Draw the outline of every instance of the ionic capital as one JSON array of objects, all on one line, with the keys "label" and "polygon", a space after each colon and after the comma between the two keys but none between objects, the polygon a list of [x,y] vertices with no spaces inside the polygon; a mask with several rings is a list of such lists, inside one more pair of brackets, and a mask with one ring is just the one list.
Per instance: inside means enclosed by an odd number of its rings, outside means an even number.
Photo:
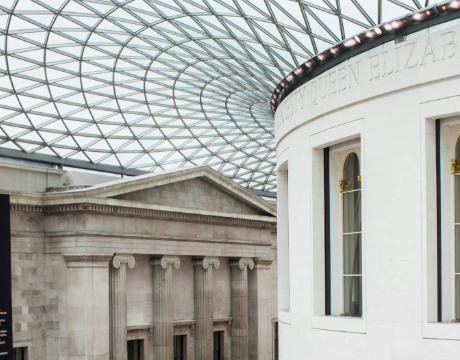
[{"label": "ionic capital", "polygon": [[219,269],[220,265],[220,261],[219,261],[218,257],[205,257],[203,258],[197,259],[193,259],[192,261],[192,265],[197,266],[203,266],[203,268],[207,270],[211,265],[211,268],[214,264],[215,269]]},{"label": "ionic capital", "polygon": [[121,264],[127,264],[128,267],[132,269],[135,265],[135,259],[133,255],[131,254],[120,254],[116,253],[112,260],[112,264],[114,268],[119,268]]},{"label": "ionic capital", "polygon": [[175,256],[162,256],[162,257],[150,259],[150,264],[153,265],[159,265],[164,269],[168,269],[166,268],[170,265],[174,265],[177,270],[180,266],[180,261],[179,257]]},{"label": "ionic capital", "polygon": [[229,261],[229,266],[237,266],[242,270],[245,268],[243,267],[248,267],[252,270],[254,267],[254,262],[252,258],[241,258],[239,259],[234,259]]}]

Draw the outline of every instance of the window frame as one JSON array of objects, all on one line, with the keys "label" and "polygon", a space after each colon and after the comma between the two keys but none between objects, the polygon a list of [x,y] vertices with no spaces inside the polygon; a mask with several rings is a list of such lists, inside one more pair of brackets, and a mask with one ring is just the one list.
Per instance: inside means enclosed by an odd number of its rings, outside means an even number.
[{"label": "window frame", "polygon": [[[340,156],[345,150],[358,148],[361,161],[361,172],[365,177],[366,171],[366,146],[364,130],[364,118],[352,116],[346,119],[341,119],[342,123],[332,128],[310,135],[308,148],[310,153],[309,168],[308,182],[311,200],[311,212],[310,216],[311,226],[308,236],[311,241],[311,259],[312,291],[311,328],[315,329],[362,334],[367,334],[366,293],[363,293],[363,305],[364,313],[362,318],[348,317],[339,316],[341,309],[341,294],[335,295],[335,291],[341,291],[341,284],[334,284],[334,277],[340,278],[340,269],[338,268],[340,260],[340,204],[340,195],[337,190],[340,170]],[[332,299],[337,299],[332,302],[331,315],[325,315],[325,263],[324,258],[325,254],[324,197],[324,176],[316,176],[324,173],[324,147],[329,147],[330,161],[330,213],[331,249],[337,249],[337,253],[331,252],[331,261],[335,261],[336,266],[331,268]],[[363,228],[363,281],[366,282],[366,192],[364,192],[362,212]],[[283,312],[279,311],[278,322],[286,323]],[[286,150],[279,155],[285,160]],[[367,182],[363,181],[364,188]]]},{"label": "window frame", "polygon": [[[342,310],[340,316],[344,316],[352,318],[363,318],[364,314],[364,296],[365,292],[364,279],[364,265],[363,258],[364,248],[363,244],[364,240],[363,232],[363,197],[362,174],[362,167],[361,150],[359,146],[358,147],[352,148],[339,153],[340,157],[339,176],[339,181],[343,180],[346,161],[349,155],[353,153],[357,156],[359,164],[359,171],[361,178],[361,186],[359,190],[361,193],[361,231],[358,233],[361,234],[361,275],[347,275],[352,277],[357,276],[361,276],[361,304],[362,312],[360,316],[345,315],[345,280],[344,265],[344,236],[353,233],[344,233],[344,192],[340,192],[339,200],[340,212],[340,248],[340,275],[341,279],[340,283],[341,289],[340,288]],[[358,191],[357,189],[352,191]]]},{"label": "window frame", "polygon": [[29,346],[14,346],[13,344],[13,358],[15,355],[15,351],[16,353],[17,349],[22,349],[22,360],[27,360],[28,358],[28,350]]},{"label": "window frame", "polygon": [[[422,196],[421,201],[422,228],[421,247],[422,273],[422,339],[460,340],[460,334],[458,330],[458,323],[450,323],[452,317],[443,319],[446,322],[438,322],[437,315],[437,296],[436,285],[437,279],[436,256],[433,256],[433,249],[436,249],[437,239],[437,230],[436,221],[433,221],[433,211],[436,207],[436,186],[432,186],[436,183],[436,120],[440,119],[441,151],[441,167],[443,184],[442,191],[442,207],[445,211],[443,218],[443,234],[452,235],[453,227],[452,218],[454,214],[451,207],[454,200],[450,164],[452,157],[453,134],[455,130],[451,126],[460,125],[460,96],[450,96],[420,104],[420,111],[421,125],[420,134],[422,174],[421,189]],[[445,254],[451,262],[452,256],[452,238],[442,249],[450,252]],[[446,308],[451,312],[453,307],[450,303]],[[452,282],[445,282],[446,286]],[[451,293],[448,300],[452,299]],[[443,236],[443,241],[447,240]]]},{"label": "window frame", "polygon": [[232,317],[226,317],[224,318],[217,318],[213,319],[213,332],[221,332],[221,359],[230,359],[229,353],[231,346],[231,325]]},{"label": "window frame", "polygon": [[183,352],[182,356],[183,360],[187,360],[188,358],[188,343],[187,334],[173,334],[173,360],[176,357],[174,353],[175,348],[174,345],[174,338],[179,337],[182,339],[182,352]]},{"label": "window frame", "polygon": [[[459,176],[460,178],[460,171],[455,173],[451,174],[452,178],[452,182],[451,187],[453,196],[451,196],[452,206],[452,211],[451,215],[452,219],[452,237],[451,248],[452,257],[451,261],[452,266],[451,273],[453,274],[451,283],[452,295],[452,318],[451,323],[460,322],[460,308],[458,309],[456,304],[457,296],[460,297],[460,291],[457,295],[456,281],[457,275],[460,279],[460,271],[458,274],[456,271],[456,228],[457,224],[460,226],[460,222],[456,223],[456,199],[460,194],[457,194],[456,189],[456,177]],[[451,146],[451,160],[459,160],[457,157],[457,145],[459,145],[459,153],[460,151],[460,125],[451,128],[451,137],[452,141]],[[451,168],[453,173],[453,166],[451,162]]]},{"label": "window frame", "polygon": [[[278,320],[279,319],[272,319],[272,356],[273,360],[277,360],[276,354],[276,350],[278,350],[278,360],[279,358],[279,334],[280,324]],[[277,341],[278,339],[278,343]]]},{"label": "window frame", "polygon": [[[136,341],[139,342],[139,358],[140,360],[144,360],[144,339],[140,338],[135,338],[137,339],[127,339],[127,352],[128,350],[128,342],[132,341]],[[129,357],[129,354],[128,355]]]}]

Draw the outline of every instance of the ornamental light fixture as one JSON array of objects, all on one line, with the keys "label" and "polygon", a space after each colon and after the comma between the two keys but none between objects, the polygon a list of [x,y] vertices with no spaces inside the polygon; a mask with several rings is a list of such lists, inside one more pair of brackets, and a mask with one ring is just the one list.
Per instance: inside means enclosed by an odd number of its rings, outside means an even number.
[{"label": "ornamental light fixture", "polygon": [[380,27],[376,27],[374,28],[369,30],[363,33],[362,36],[363,37],[367,39],[372,39],[381,35],[383,35],[383,31]]},{"label": "ornamental light fixture", "polygon": [[404,27],[408,25],[410,23],[404,18],[400,19],[397,19],[389,22],[383,25],[386,31],[390,32]]},{"label": "ornamental light fixture", "polygon": [[346,48],[350,48],[360,44],[361,42],[361,38],[360,40],[359,36],[355,36],[351,38],[344,41],[343,44]]},{"label": "ornamental light fixture", "polygon": [[342,44],[339,44],[335,46],[331,48],[330,47],[330,52],[334,55],[336,55],[344,51],[345,51],[345,49]]},{"label": "ornamental light fixture", "polygon": [[[394,36],[395,41],[400,39],[400,29],[414,25],[422,21],[432,18],[436,18],[438,15],[460,9],[460,0],[451,0],[435,6],[427,7],[394,19],[366,30],[359,34],[334,45],[330,48],[310,59],[297,68],[282,81],[275,90],[279,94],[275,108],[282,102],[285,97],[289,95],[292,89],[296,87],[296,83],[307,71],[311,71],[317,65],[321,65],[326,62],[341,56],[342,53],[363,43],[368,43],[381,36],[390,38]],[[414,26],[414,29],[404,30],[410,33],[418,30]],[[435,24],[443,22],[440,18],[439,22],[435,20]],[[364,52],[368,47],[363,47]]]},{"label": "ornamental light fixture", "polygon": [[304,71],[302,67],[299,67],[294,70],[294,74],[297,76],[301,75],[303,72]]},{"label": "ornamental light fixture", "polygon": [[413,14],[408,17],[412,23],[413,22],[422,21],[432,17],[436,15],[435,11],[431,9],[427,9]]},{"label": "ornamental light fixture", "polygon": [[327,52],[328,51],[324,51],[324,52],[317,55],[317,57],[319,61],[323,61],[327,59],[329,56]]},{"label": "ornamental light fixture", "polygon": [[448,12],[454,10],[460,9],[460,0],[453,0],[455,1],[451,1],[438,6],[436,8],[439,13],[443,13]]}]

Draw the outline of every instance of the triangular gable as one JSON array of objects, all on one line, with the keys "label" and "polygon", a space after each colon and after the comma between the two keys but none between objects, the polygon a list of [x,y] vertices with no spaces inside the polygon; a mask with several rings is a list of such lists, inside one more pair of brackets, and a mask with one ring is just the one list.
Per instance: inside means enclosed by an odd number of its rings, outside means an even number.
[{"label": "triangular gable", "polygon": [[[112,198],[121,200],[163,205],[221,212],[243,214],[261,215],[261,211],[250,206],[230,195],[213,186],[213,182],[206,181],[207,177],[198,177],[144,189],[118,195]],[[267,215],[264,211],[263,215]]]},{"label": "triangular gable", "polygon": [[[266,201],[250,191],[209,167],[203,166],[201,167],[185,168],[137,176],[96,185],[89,188],[69,191],[65,192],[74,198],[87,197],[109,198],[147,203],[152,203],[218,211],[271,216],[276,216],[276,206]],[[200,196],[212,196],[206,201],[199,203]],[[168,200],[168,195],[163,192],[179,192]],[[52,198],[60,193],[51,193],[46,195]],[[176,199],[183,199],[179,203]]]}]

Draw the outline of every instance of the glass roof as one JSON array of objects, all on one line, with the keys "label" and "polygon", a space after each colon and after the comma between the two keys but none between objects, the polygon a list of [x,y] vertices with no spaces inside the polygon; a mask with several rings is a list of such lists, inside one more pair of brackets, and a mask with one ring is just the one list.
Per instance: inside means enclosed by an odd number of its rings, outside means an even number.
[{"label": "glass roof", "polygon": [[273,88],[290,72],[315,54],[367,28],[428,5],[428,1],[413,0],[69,0],[0,0],[0,148],[14,149],[22,151],[152,172],[187,166],[208,165],[246,187],[266,191],[276,191],[276,156],[274,152],[274,122],[269,103]]}]

